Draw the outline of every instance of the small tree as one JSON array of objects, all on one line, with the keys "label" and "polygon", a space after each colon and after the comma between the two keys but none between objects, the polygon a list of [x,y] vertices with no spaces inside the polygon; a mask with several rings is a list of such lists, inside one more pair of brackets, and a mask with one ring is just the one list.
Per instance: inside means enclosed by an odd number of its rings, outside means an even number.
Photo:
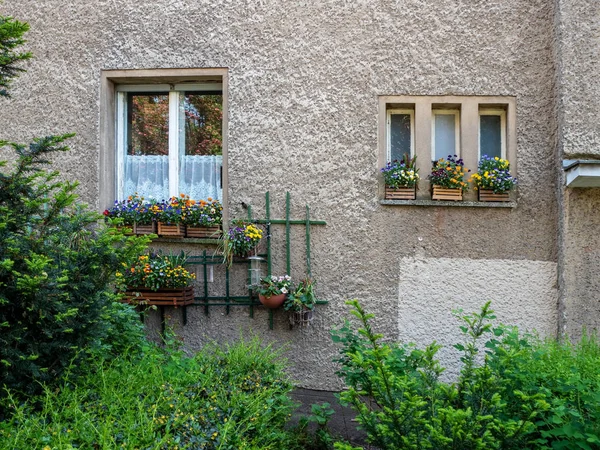
[{"label": "small tree", "polygon": [[25,43],[23,36],[29,29],[29,24],[15,20],[11,17],[0,16],[0,96],[5,97],[9,97],[8,89],[13,78],[16,78],[20,73],[26,70],[18,66],[19,62],[24,61],[32,57],[31,52],[19,52],[15,49]]}]

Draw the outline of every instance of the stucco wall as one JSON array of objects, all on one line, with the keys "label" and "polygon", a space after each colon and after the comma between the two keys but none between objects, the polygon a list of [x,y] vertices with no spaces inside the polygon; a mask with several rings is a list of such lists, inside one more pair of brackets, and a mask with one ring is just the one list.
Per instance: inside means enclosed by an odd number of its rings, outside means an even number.
[{"label": "stucco wall", "polygon": [[[282,0],[230,1],[112,1],[6,0],[0,9],[30,23],[29,48],[37,55],[15,87],[13,100],[1,104],[2,137],[22,141],[39,134],[76,131],[72,153],[56,157],[68,177],[81,180],[81,196],[95,206],[99,191],[99,114],[100,70],[107,69],[226,67],[229,71],[229,216],[245,215],[240,202],[252,203],[258,216],[264,211],[264,191],[272,192],[272,217],[282,217],[285,191],[292,192],[294,217],[303,216],[305,202],[311,205],[312,218],[326,220],[327,226],[312,227],[312,260],[319,296],[331,302],[319,309],[316,325],[308,332],[289,331],[283,311],[275,312],[275,330],[267,330],[267,313],[259,309],[252,320],[242,308],[225,317],[221,308],[212,308],[209,320],[199,308],[191,311],[183,335],[189,348],[196,348],[208,339],[227,340],[252,331],[269,340],[288,343],[294,377],[305,387],[338,388],[331,359],[337,353],[329,337],[329,329],[347,314],[343,299],[356,296],[378,315],[377,324],[389,338],[407,337],[399,327],[398,315],[412,309],[403,299],[407,288],[400,262],[412,265],[414,259],[444,263],[450,260],[481,262],[465,308],[483,303],[488,297],[486,261],[517,261],[518,279],[512,286],[525,288],[508,305],[521,308],[527,325],[552,332],[555,292],[553,272],[556,261],[556,156],[554,145],[556,123],[553,117],[553,4],[544,0],[494,0],[483,2],[444,0],[291,2]],[[379,95],[501,95],[517,97],[518,208],[510,209],[381,206],[378,197],[377,136],[377,108]],[[418,296],[412,303],[429,304],[434,312],[451,304],[435,305],[437,285],[430,280],[437,272],[424,272],[416,279]],[[282,240],[275,244],[275,272],[284,271]],[[302,276],[302,252],[292,263],[292,276]],[[431,335],[414,334],[420,343],[429,343]],[[302,248],[303,231],[295,236],[295,248]],[[532,277],[541,264],[544,276]],[[510,280],[514,273],[502,271]]]}]

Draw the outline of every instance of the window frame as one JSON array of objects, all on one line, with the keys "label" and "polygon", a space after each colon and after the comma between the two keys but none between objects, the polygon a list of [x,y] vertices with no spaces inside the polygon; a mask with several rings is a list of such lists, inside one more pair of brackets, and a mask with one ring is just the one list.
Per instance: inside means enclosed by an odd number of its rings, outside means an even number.
[{"label": "window frame", "polygon": [[435,145],[436,115],[453,115],[455,118],[455,122],[454,126],[455,130],[455,151],[453,154],[457,155],[460,159],[461,155],[460,138],[460,109],[456,108],[432,108],[431,135],[431,161],[433,162],[440,159],[436,157],[436,150]]},{"label": "window frame", "polygon": [[169,110],[168,127],[169,131],[168,146],[169,180],[169,197],[179,196],[179,178],[181,153],[179,132],[180,126],[180,116],[179,111],[181,96],[187,92],[204,93],[213,92],[222,94],[222,84],[212,83],[193,83],[191,84],[144,84],[116,85],[116,92],[116,155],[117,159],[115,176],[116,180],[116,199],[123,199],[125,195],[124,190],[125,177],[124,162],[127,149],[127,116],[128,94],[132,93],[137,94],[155,93],[168,94],[169,104]]},{"label": "window frame", "polygon": [[138,85],[175,84],[212,83],[216,82],[222,85],[223,124],[222,133],[222,191],[223,217],[224,223],[228,223],[229,181],[228,174],[228,114],[229,70],[225,68],[176,68],[172,69],[101,69],[100,82],[99,147],[98,173],[96,183],[98,183],[98,197],[96,203],[97,210],[101,211],[113,205],[117,197],[116,168],[117,163],[116,148],[116,87],[120,85]]},{"label": "window frame", "polygon": [[479,119],[478,134],[478,159],[481,159],[482,154],[481,151],[481,121],[480,119],[482,115],[495,116],[500,116],[501,124],[501,159],[507,159],[506,138],[507,131],[506,128],[506,110],[498,108],[490,108],[480,107],[478,121]]},{"label": "window frame", "polygon": [[387,153],[386,158],[387,162],[391,162],[391,115],[397,115],[404,114],[409,115],[410,119],[410,135],[411,139],[410,146],[410,157],[413,158],[415,153],[415,113],[414,109],[404,108],[391,108],[387,110],[386,117],[386,143]]}]

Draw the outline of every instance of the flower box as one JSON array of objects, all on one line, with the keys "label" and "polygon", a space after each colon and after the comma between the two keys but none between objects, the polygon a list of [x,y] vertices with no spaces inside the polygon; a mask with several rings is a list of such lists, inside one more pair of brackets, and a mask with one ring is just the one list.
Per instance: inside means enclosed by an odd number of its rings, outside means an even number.
[{"label": "flower box", "polygon": [[385,200],[414,200],[416,197],[416,186],[410,187],[403,187],[393,188],[386,186],[385,189]]},{"label": "flower box", "polygon": [[152,223],[147,225],[143,225],[136,223],[134,223],[133,228],[133,233],[138,235],[155,234],[156,234],[156,223],[152,222]]},{"label": "flower box", "polygon": [[433,192],[432,199],[435,200],[458,201],[462,201],[463,197],[463,193],[462,189],[458,188],[445,188],[434,184],[433,188]]},{"label": "flower box", "polygon": [[186,228],[186,237],[191,238],[201,238],[218,239],[221,235],[221,231],[220,226],[204,227],[193,227],[188,225]]},{"label": "flower box", "polygon": [[145,288],[128,287],[123,301],[127,303],[163,306],[171,306],[175,307],[188,305],[193,303],[194,299],[194,295],[193,286],[189,286],[181,289],[166,289],[162,288],[155,291]]},{"label": "flower box", "polygon": [[169,224],[161,222],[158,222],[158,236],[165,236],[181,238],[185,237],[185,225],[179,223],[175,224]]},{"label": "flower box", "polygon": [[502,193],[496,193],[491,189],[479,189],[478,193],[479,201],[484,202],[505,202],[510,201],[509,194],[508,192]]}]

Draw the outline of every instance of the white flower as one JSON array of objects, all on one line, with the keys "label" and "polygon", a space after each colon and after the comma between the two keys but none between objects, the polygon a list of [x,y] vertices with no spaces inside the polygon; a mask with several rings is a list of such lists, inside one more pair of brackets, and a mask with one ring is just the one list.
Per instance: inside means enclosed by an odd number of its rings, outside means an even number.
[{"label": "white flower", "polygon": [[288,290],[284,287],[282,288],[281,289],[281,293],[284,294],[288,293]]}]

